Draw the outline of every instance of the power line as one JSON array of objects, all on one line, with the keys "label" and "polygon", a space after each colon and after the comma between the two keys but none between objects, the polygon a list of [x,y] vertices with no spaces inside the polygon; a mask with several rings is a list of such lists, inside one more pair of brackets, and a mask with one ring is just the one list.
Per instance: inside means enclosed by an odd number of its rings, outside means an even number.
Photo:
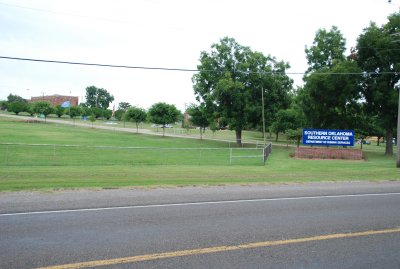
[{"label": "power line", "polygon": [[[16,57],[0,56],[0,59],[12,60],[33,62],[48,63],[65,64],[70,65],[93,66],[97,67],[118,68],[132,69],[147,70],[170,71],[183,72],[207,72],[211,73],[216,71],[214,70],[209,70],[191,69],[181,68],[159,67],[133,66],[125,65],[102,64],[96,63],[88,63],[67,61],[51,60],[37,59]],[[373,72],[341,72],[335,73],[331,72],[327,73],[315,72],[311,73],[301,72],[295,72],[263,71],[244,71],[236,70],[236,72],[244,74],[249,74],[284,75],[303,75],[307,74],[326,75],[355,75],[378,74],[396,74],[399,72],[381,72],[377,73]]]},{"label": "power line", "polygon": [[39,62],[46,63],[50,63],[65,64],[72,65],[93,66],[101,67],[120,68],[132,69],[153,70],[170,71],[191,72],[197,72],[200,70],[196,69],[175,68],[159,67],[151,67],[139,66],[117,65],[108,64],[90,63],[76,62],[66,61],[50,60],[38,59],[24,58],[16,57],[0,56],[0,59],[16,60],[23,61]]}]

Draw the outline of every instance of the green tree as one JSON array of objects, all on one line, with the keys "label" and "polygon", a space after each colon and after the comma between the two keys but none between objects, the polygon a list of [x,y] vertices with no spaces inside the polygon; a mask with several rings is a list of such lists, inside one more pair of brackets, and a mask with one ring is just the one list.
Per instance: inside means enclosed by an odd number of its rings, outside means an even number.
[{"label": "green tree", "polygon": [[345,45],[346,41],[340,31],[336,26],[332,26],[331,30],[321,29],[318,30],[314,39],[313,44],[309,49],[306,45],[305,52],[309,67],[307,72],[315,71],[324,68],[332,68],[336,61],[343,61],[345,58],[344,54],[346,49]]},{"label": "green tree", "polygon": [[96,120],[95,114],[94,116],[93,114],[89,116],[89,120],[91,123],[93,129],[94,123]]},{"label": "green tree", "polygon": [[79,112],[79,115],[87,117],[91,115],[92,114],[91,109],[84,104],[81,104],[76,107],[78,112]]},{"label": "green tree", "polygon": [[65,114],[66,110],[63,106],[62,108],[61,105],[57,105],[54,109],[54,112],[59,118]]},{"label": "green tree", "polygon": [[120,121],[123,120],[124,114],[126,111],[124,110],[119,109],[115,111],[114,116],[116,119]]},{"label": "green tree", "polygon": [[103,110],[103,117],[107,119],[108,121],[112,116],[112,110],[108,109],[104,109],[106,110]]},{"label": "green tree", "polygon": [[92,115],[93,115],[97,118],[96,119],[103,117],[104,113],[104,110],[100,108],[96,107],[91,107],[89,110],[89,114]]},{"label": "green tree", "polygon": [[97,107],[95,108],[107,109],[112,101],[114,101],[114,97],[106,90],[102,88],[98,88],[94,86],[90,86],[86,88],[86,103],[87,107],[92,108]]},{"label": "green tree", "polygon": [[75,120],[75,117],[79,116],[80,114],[81,116],[82,110],[81,112],[81,107],[77,106],[71,106],[68,110],[68,114],[70,117],[71,118]]},{"label": "green tree", "polygon": [[242,131],[247,125],[259,125],[261,121],[262,101],[261,95],[264,93],[266,115],[268,119],[272,119],[277,111],[281,108],[282,103],[288,104],[288,92],[291,88],[293,81],[284,74],[289,65],[283,62],[277,62],[272,56],[265,57],[262,53],[254,52],[248,47],[243,46],[238,43],[232,38],[225,37],[215,44],[211,45],[211,52],[201,52],[200,59],[199,72],[193,76],[194,90],[197,100],[205,106],[207,114],[227,122],[230,129],[235,130],[237,145],[241,147]]},{"label": "green tree", "polygon": [[118,110],[121,110],[126,111],[130,106],[131,108],[131,104],[127,102],[120,102],[118,106]]},{"label": "green tree", "polygon": [[7,100],[9,103],[16,102],[27,103],[27,100],[23,98],[22,97],[17,95],[9,94],[7,98]]},{"label": "green tree", "polygon": [[24,102],[16,101],[14,102],[8,102],[7,106],[7,110],[16,114],[17,116],[20,112],[24,112],[26,109],[27,104]]},{"label": "green tree", "polygon": [[20,96],[11,94],[9,94],[7,98],[7,102],[5,105],[8,111],[15,113],[17,116],[20,112],[24,112],[26,110],[27,106],[27,100],[26,100]]},{"label": "green tree", "polygon": [[9,103],[5,100],[1,100],[0,103],[0,110],[6,110],[7,108],[7,103]]},{"label": "green tree", "polygon": [[205,107],[206,106],[202,105],[197,106],[193,104],[188,107],[187,112],[190,116],[190,120],[192,124],[198,127],[199,127],[200,133],[200,139],[202,139],[202,135],[206,127],[209,126],[209,122],[206,111]]},{"label": "green tree", "polygon": [[50,102],[46,101],[38,101],[32,103],[32,111],[37,114],[44,115],[45,119],[45,121],[48,115],[53,113],[54,112],[54,108]]},{"label": "green tree", "polygon": [[162,125],[163,127],[163,136],[165,136],[165,127],[167,124],[171,124],[177,121],[181,113],[180,112],[175,106],[175,105],[168,104],[166,103],[160,102],[152,105],[148,112],[149,121],[153,123]]},{"label": "green tree", "polygon": [[[376,136],[377,138],[377,146],[381,145],[380,144],[380,140],[385,137],[385,131],[382,126],[380,120],[377,116],[373,116],[369,114],[366,108],[366,104],[367,103],[363,102],[360,116],[358,117],[360,122],[359,123],[355,129],[355,138],[364,140],[366,137],[371,136]],[[361,142],[361,150],[363,146]]]},{"label": "green tree", "polygon": [[286,133],[287,130],[294,130],[303,126],[305,120],[304,119],[300,111],[298,111],[292,108],[280,110],[276,113],[276,117],[275,120],[271,126],[272,130],[275,132],[276,136],[276,141],[278,141],[278,136],[280,131],[281,132]]},{"label": "green tree", "polygon": [[25,108],[25,112],[29,113],[32,117],[35,113],[33,109],[33,103],[27,103]]},{"label": "green tree", "polygon": [[114,116],[117,120],[122,121],[120,120],[125,120],[124,115],[124,114],[127,110],[127,109],[131,107],[131,104],[127,102],[120,102],[118,105],[118,109],[115,111]]},{"label": "green tree", "polygon": [[399,88],[398,84],[400,77],[400,42],[396,42],[400,39],[397,35],[400,33],[400,12],[389,16],[386,24],[379,27],[374,23],[371,23],[358,38],[356,58],[359,65],[364,72],[362,87],[362,93],[366,103],[367,112],[373,117],[377,117],[380,121],[380,125],[385,129],[386,144],[385,155],[389,156],[393,156],[393,146],[392,142],[394,129],[397,122],[398,96]]},{"label": "green tree", "polygon": [[297,148],[298,147],[300,146],[300,142],[302,138],[302,129],[300,128],[296,128],[298,129],[292,129],[286,130],[286,135],[287,141],[296,141]]},{"label": "green tree", "polygon": [[330,68],[325,67],[317,71],[309,73],[304,79],[305,83],[303,89],[299,91],[299,96],[302,107],[310,125],[315,128],[351,129],[357,128],[360,123],[359,117],[361,112],[360,93],[360,76],[352,74],[361,72],[356,63],[352,61],[345,60],[336,64]]},{"label": "green tree", "polygon": [[138,133],[138,127],[140,123],[145,121],[147,116],[147,115],[146,111],[142,108],[134,107],[129,107],[125,113],[124,116],[125,121],[130,121],[135,122],[137,131]]},{"label": "green tree", "polygon": [[324,29],[318,31],[314,40],[313,46],[305,50],[309,66],[307,73],[304,78],[305,85],[299,92],[298,97],[302,108],[310,126],[318,128],[354,129],[358,123],[358,117],[361,113],[360,98],[360,77],[353,74],[362,73],[354,60],[346,58],[344,54],[345,48],[345,40],[337,27],[333,26],[329,32]]}]

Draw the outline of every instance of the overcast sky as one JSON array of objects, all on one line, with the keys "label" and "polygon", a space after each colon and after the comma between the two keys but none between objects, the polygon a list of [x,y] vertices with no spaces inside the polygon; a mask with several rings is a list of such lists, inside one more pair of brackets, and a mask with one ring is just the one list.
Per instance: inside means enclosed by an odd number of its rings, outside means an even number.
[{"label": "overcast sky", "polygon": [[[265,55],[270,55],[290,63],[290,73],[304,72],[307,68],[304,47],[312,44],[316,31],[321,28],[330,29],[332,25],[337,26],[347,40],[347,48],[355,46],[357,38],[372,20],[380,25],[387,22],[388,15],[399,11],[400,0],[354,0],[292,0],[282,1],[260,0],[100,0],[0,0],[0,56],[120,65],[196,69],[201,51],[210,51],[211,45],[226,36],[235,38],[237,42]],[[115,98],[115,104],[124,101],[146,109],[156,102],[165,102],[174,104],[183,111],[185,104],[195,102],[191,79],[193,73],[189,72],[139,70],[79,66],[0,59],[0,100],[5,99],[11,93],[25,97],[59,94],[84,97],[86,87],[92,85],[108,90]],[[291,75],[297,86],[302,84],[301,75]]]}]

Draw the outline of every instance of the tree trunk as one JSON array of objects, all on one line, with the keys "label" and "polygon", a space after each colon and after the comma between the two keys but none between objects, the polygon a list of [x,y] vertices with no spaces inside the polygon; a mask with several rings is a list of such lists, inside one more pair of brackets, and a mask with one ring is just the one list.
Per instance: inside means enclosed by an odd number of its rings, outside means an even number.
[{"label": "tree trunk", "polygon": [[238,147],[242,147],[242,131],[241,129],[237,129],[235,130],[236,136],[236,143]]},{"label": "tree trunk", "polygon": [[386,132],[386,143],[385,156],[393,156],[393,129],[387,129]]},{"label": "tree trunk", "polygon": [[276,135],[276,142],[278,142],[278,140],[279,132],[277,130]]},{"label": "tree trunk", "polygon": [[377,146],[380,146],[380,136],[377,136]]},{"label": "tree trunk", "polygon": [[137,121],[136,123],[136,127],[137,131],[136,131],[138,134],[138,127],[139,123]]},{"label": "tree trunk", "polygon": [[200,132],[200,139],[202,139],[202,128],[201,127],[199,128]]}]

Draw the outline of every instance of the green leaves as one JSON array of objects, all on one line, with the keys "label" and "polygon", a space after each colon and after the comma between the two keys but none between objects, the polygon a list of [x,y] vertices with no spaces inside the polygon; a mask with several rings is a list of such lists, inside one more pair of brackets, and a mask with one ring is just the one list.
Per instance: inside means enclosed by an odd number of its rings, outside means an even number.
[{"label": "green leaves", "polygon": [[86,88],[86,103],[87,107],[91,108],[98,107],[96,108],[106,109],[108,108],[110,103],[114,100],[114,97],[106,90],[102,88],[98,88],[94,86],[90,86]]},{"label": "green leaves", "polygon": [[306,47],[305,51],[309,67],[308,72],[319,70],[322,68],[326,67],[330,68],[337,62],[343,61],[345,58],[344,54],[345,50],[345,45],[346,41],[340,31],[336,26],[332,26],[331,30],[321,29],[318,30],[314,39],[313,44],[310,48]]},{"label": "green leaves", "polygon": [[131,121],[136,123],[137,130],[138,132],[138,127],[139,123],[143,122],[146,120],[147,114],[145,110],[141,108],[135,107],[129,107],[127,111],[124,114],[124,119],[127,121]]},{"label": "green leaves", "polygon": [[399,88],[398,84],[400,77],[399,62],[400,64],[400,44],[398,35],[400,27],[400,13],[395,13],[387,19],[389,19],[388,23],[379,27],[375,23],[371,23],[358,38],[357,51],[357,61],[359,65],[365,72],[362,82],[362,94],[365,99],[365,106],[370,117],[379,118],[378,124],[384,128],[386,132],[386,155],[393,155],[392,138],[392,134],[396,124],[396,118],[398,106],[398,94]]},{"label": "green leaves", "polygon": [[[293,81],[284,74],[285,70],[290,66],[286,63],[277,61],[271,56],[266,57],[261,52],[253,52],[249,47],[243,46],[238,43],[232,38],[225,37],[221,39],[219,43],[213,44],[210,52],[201,52],[200,58],[199,73],[194,75],[192,79],[195,94],[198,101],[205,106],[208,114],[214,114],[216,118],[225,120],[228,124],[230,129],[236,130],[238,144],[240,145],[240,138],[242,129],[249,125],[257,126],[261,124],[261,115],[262,107],[261,92],[265,91],[265,99],[270,101],[266,107],[268,111],[267,115],[272,118],[274,114],[281,108],[285,108],[289,103],[288,93],[291,89]],[[279,75],[270,75],[275,72],[279,72]]]},{"label": "green leaves", "polygon": [[[164,127],[168,124],[169,124],[173,123],[177,121],[181,113],[180,112],[174,105],[167,104],[167,103],[160,102],[152,105],[148,112],[148,117],[149,121],[153,123],[162,125]],[[162,130],[165,131],[165,128]],[[162,133],[165,134],[164,132]]]},{"label": "green leaves", "polygon": [[68,109],[68,113],[70,117],[70,118],[74,118],[80,115],[81,115],[82,112],[80,107],[78,106],[72,106]]},{"label": "green leaves", "polygon": [[26,110],[27,106],[28,105],[24,102],[21,102],[17,101],[15,102],[11,102],[7,104],[7,110],[16,114],[17,116],[20,112],[24,112]]},{"label": "green leaves", "polygon": [[33,112],[38,114],[42,114],[46,117],[50,114],[54,112],[54,108],[50,102],[46,101],[40,101],[36,102],[33,102],[32,104],[32,108],[31,108]]},{"label": "green leaves", "polygon": [[298,97],[299,102],[307,118],[309,127],[320,128],[347,129],[353,129],[357,126],[361,108],[360,99],[360,75],[362,71],[350,56],[347,60],[344,54],[345,50],[345,40],[338,28],[333,26],[330,31],[321,28],[316,34],[313,45],[305,50],[309,66],[306,76],[304,77],[305,85],[300,91]]},{"label": "green leaves", "polygon": [[187,109],[187,112],[190,116],[190,120],[195,126],[203,128],[207,127],[209,124],[209,123],[206,111],[204,105],[198,105],[200,106],[192,105]]}]

